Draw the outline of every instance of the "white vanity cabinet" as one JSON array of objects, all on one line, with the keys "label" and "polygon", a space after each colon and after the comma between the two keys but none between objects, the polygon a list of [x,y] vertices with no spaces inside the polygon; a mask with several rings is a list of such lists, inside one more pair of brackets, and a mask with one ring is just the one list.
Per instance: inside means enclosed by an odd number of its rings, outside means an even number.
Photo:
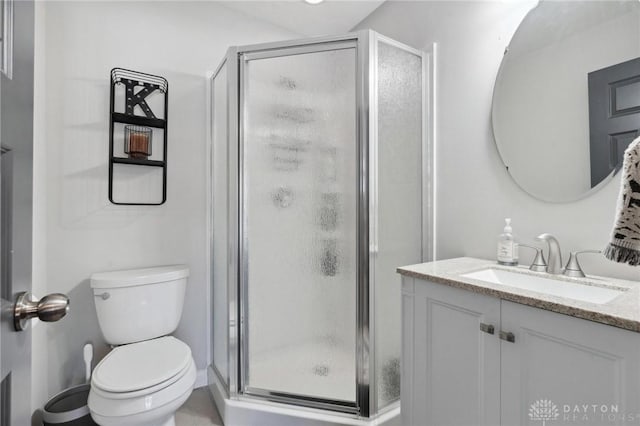
[{"label": "white vanity cabinet", "polygon": [[[455,425],[495,426],[500,422],[500,341],[495,334],[499,332],[500,300],[466,291],[403,276],[402,302],[403,318],[402,354],[401,409],[403,425],[436,425],[440,426]],[[481,324],[486,328],[486,332],[480,331]]]},{"label": "white vanity cabinet", "polygon": [[[541,425],[543,418],[579,424],[627,424],[632,414],[636,423],[640,420],[640,334],[601,324],[511,302],[466,290],[403,276],[403,296],[402,420],[404,426],[489,425]],[[530,410],[536,403],[540,409],[537,418],[530,417]]]},{"label": "white vanity cabinet", "polygon": [[[558,420],[573,424],[604,424],[620,425],[629,423],[629,418],[623,420],[621,415],[633,415],[636,425],[640,419],[640,333],[502,300],[501,305],[501,329],[511,331],[515,337],[515,343],[501,341],[501,418],[504,425],[540,424],[541,422],[532,422],[529,416],[529,408],[539,400],[551,400],[557,407],[559,415]],[[591,407],[584,409],[585,403]]]}]

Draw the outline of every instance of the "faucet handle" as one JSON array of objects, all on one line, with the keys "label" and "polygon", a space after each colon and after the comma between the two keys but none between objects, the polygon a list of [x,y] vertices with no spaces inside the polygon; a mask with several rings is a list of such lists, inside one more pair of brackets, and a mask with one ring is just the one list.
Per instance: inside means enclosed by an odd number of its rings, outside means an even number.
[{"label": "faucet handle", "polygon": [[563,274],[566,276],[575,277],[585,277],[585,275],[579,264],[578,259],[578,255],[584,253],[593,253],[600,254],[603,252],[600,250],[585,250],[581,251],[574,251],[570,252],[570,257],[568,261]]},{"label": "faucet handle", "polygon": [[520,247],[524,247],[532,249],[536,251],[535,257],[529,268],[530,270],[540,272],[545,272],[547,268],[547,264],[544,258],[543,249],[534,246],[523,244],[519,244]]}]

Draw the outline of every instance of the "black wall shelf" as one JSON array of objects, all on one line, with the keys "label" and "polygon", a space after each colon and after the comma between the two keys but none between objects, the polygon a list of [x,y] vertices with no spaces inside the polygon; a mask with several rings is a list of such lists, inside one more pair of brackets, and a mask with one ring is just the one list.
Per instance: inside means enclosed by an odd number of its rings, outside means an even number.
[{"label": "black wall shelf", "polygon": [[128,124],[132,124],[152,127],[166,129],[166,120],[137,116],[133,116],[121,113],[114,112],[112,115],[112,120],[116,122]]},{"label": "black wall shelf", "polygon": [[[109,149],[109,183],[108,194],[110,202],[119,205],[160,205],[166,203],[167,183],[167,138],[168,100],[168,81],[162,77],[120,68],[113,68],[110,75],[110,126]],[[142,202],[118,201],[114,194],[114,164],[162,168],[162,194],[161,201],[152,203]],[[148,127],[162,130],[163,135],[161,160],[154,160],[147,158],[120,157],[114,154],[114,128],[116,123]],[[158,92],[163,96],[162,103],[164,107],[160,119],[146,101],[149,96]],[[116,105],[117,97],[120,105]],[[152,144],[152,140],[149,140],[148,144]]]},{"label": "black wall shelf", "polygon": [[112,161],[116,164],[142,165],[142,166],[165,167],[166,163],[164,161],[150,160],[127,158],[114,157]]}]

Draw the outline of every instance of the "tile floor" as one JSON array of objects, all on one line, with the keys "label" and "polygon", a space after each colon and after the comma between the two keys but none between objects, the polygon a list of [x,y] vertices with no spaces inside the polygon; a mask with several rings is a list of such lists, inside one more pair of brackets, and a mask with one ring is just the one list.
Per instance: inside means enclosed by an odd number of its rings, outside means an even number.
[{"label": "tile floor", "polygon": [[215,407],[206,387],[195,389],[183,406],[176,412],[176,426],[223,426],[222,421]]}]

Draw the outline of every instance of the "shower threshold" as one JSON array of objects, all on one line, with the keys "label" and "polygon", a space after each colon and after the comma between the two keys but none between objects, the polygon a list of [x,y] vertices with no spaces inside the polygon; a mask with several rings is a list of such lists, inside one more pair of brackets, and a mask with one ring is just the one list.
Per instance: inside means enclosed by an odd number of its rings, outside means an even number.
[{"label": "shower threshold", "polygon": [[263,426],[335,426],[349,425],[358,426],[401,426],[399,401],[373,418],[364,418],[354,415],[335,413],[330,411],[308,408],[300,406],[294,407],[292,405],[260,400],[248,397],[241,397],[232,399],[228,398],[226,391],[211,367],[208,367],[208,374],[209,390],[216,406],[221,415],[225,426],[238,426],[252,424],[259,424]]}]

